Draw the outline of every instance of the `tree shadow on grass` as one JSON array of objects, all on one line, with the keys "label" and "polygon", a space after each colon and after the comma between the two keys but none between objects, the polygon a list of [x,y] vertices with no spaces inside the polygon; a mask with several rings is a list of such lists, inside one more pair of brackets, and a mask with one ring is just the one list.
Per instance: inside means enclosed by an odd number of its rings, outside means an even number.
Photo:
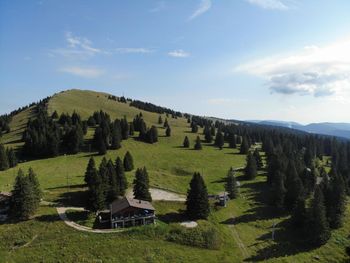
[{"label": "tree shadow on grass", "polygon": [[[78,184],[76,185],[71,185],[70,184],[69,189],[76,189],[88,187],[87,186],[86,184]],[[47,188],[47,190],[55,190],[62,189],[66,189],[69,187],[65,186],[58,186],[60,187],[55,187]]]},{"label": "tree shadow on grass", "polygon": [[63,206],[70,207],[68,206],[79,207],[86,207],[88,198],[88,191],[80,190],[82,191],[77,191],[67,192],[60,194],[56,202],[63,205]]},{"label": "tree shadow on grass", "polygon": [[48,215],[43,215],[35,217],[36,222],[37,221],[44,222],[52,222],[59,221],[61,220],[58,215],[59,214],[50,214]]},{"label": "tree shadow on grass", "polygon": [[272,228],[271,232],[263,235],[258,238],[258,242],[252,246],[262,243],[270,243],[269,245],[257,251],[256,255],[249,258],[245,259],[245,261],[250,262],[259,262],[270,259],[283,257],[297,254],[310,251],[316,248],[305,242],[305,237],[298,231],[292,228],[290,224],[289,220],[285,220],[280,223],[276,225],[274,237],[274,241],[272,241]]},{"label": "tree shadow on grass", "polygon": [[170,223],[179,223],[188,220],[188,218],[187,218],[184,210],[180,210],[177,212],[172,212],[160,215],[157,215],[157,218],[162,221],[169,224]]}]

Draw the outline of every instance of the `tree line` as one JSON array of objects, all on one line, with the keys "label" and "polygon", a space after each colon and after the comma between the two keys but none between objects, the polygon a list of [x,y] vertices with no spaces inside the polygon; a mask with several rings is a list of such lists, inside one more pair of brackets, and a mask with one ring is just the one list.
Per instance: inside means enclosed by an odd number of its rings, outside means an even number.
[{"label": "tree line", "polygon": [[17,156],[15,152],[12,148],[5,148],[3,144],[0,144],[0,171],[3,171],[16,166],[18,162]]}]

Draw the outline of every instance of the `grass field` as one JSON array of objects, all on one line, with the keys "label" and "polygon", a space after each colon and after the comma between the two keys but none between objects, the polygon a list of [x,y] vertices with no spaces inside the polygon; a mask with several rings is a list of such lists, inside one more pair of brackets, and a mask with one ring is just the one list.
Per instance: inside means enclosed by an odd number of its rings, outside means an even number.
[{"label": "grass field", "polygon": [[[248,261],[289,262],[343,262],[346,257],[344,247],[350,244],[348,237],[350,233],[349,212],[343,228],[333,232],[331,240],[319,249],[305,249],[298,245],[303,238],[287,229],[288,218],[275,212],[275,208],[265,205],[268,191],[265,181],[266,177],[262,174],[253,181],[246,181],[239,179],[242,183],[240,197],[230,202],[227,208],[213,209],[208,221],[220,234],[222,245],[219,250],[209,250],[180,245],[160,239],[146,231],[136,231],[112,234],[102,234],[82,233],[70,228],[60,221],[54,207],[41,206],[35,218],[26,222],[0,224],[0,262],[161,262],[237,262]],[[186,193],[188,185],[194,171],[198,171],[203,174],[209,193],[217,193],[223,190],[223,179],[230,167],[238,168],[245,165],[245,156],[239,155],[237,150],[226,148],[220,150],[210,145],[203,144],[203,151],[181,148],[184,137],[188,136],[193,146],[195,137],[202,134],[194,134],[190,132],[189,126],[184,118],[174,119],[168,118],[173,133],[171,137],[164,137],[165,130],[159,126],[159,142],[152,145],[140,142],[132,138],[122,142],[122,149],[107,152],[106,158],[123,157],[127,149],[133,155],[136,168],[146,166],[149,173],[151,186],[166,189],[180,193]],[[38,175],[44,194],[44,199],[48,201],[58,201],[72,205],[84,205],[82,201],[86,196],[86,190],[83,185],[83,177],[88,160],[93,155],[98,164],[102,157],[92,152],[83,152],[76,155],[59,157],[22,163],[15,168],[0,173],[0,190],[10,191],[18,168],[24,169],[33,168]],[[109,113],[112,118],[120,118],[126,115],[129,121],[141,110],[107,99],[106,94],[89,91],[71,90],[54,96],[49,103],[49,111],[67,112],[71,113],[75,110],[85,119],[95,111],[101,109]],[[178,223],[183,219],[182,212],[184,205],[176,202],[155,202],[159,225]],[[20,146],[20,131],[30,114],[29,110],[15,117],[11,124],[12,132],[2,138],[7,145]],[[141,111],[148,125],[157,125],[158,114]],[[277,223],[275,240],[271,241],[271,228],[273,223]],[[133,181],[134,171],[127,173],[129,183]],[[92,225],[91,219],[86,220],[75,215],[83,223]],[[94,131],[89,130],[87,140]]]}]

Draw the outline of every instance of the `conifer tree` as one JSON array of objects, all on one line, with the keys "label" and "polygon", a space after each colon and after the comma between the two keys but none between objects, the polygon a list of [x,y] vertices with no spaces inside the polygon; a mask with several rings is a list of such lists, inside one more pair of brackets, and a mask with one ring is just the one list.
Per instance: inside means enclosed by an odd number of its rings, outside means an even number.
[{"label": "conifer tree", "polygon": [[192,122],[191,128],[191,132],[193,133],[197,133],[198,131],[198,125],[196,123]]},{"label": "conifer tree", "polygon": [[169,137],[171,136],[171,129],[169,125],[166,129],[166,136]]},{"label": "conifer tree", "polygon": [[105,140],[102,129],[99,127],[97,127],[95,131],[93,142],[95,148],[98,152],[101,156],[102,155],[106,154],[107,150],[107,148]]},{"label": "conifer tree", "polygon": [[220,129],[219,129],[216,134],[215,141],[215,146],[219,147],[221,149],[223,148],[224,142],[224,137]]},{"label": "conifer tree", "polygon": [[255,179],[255,178],[257,174],[257,168],[256,161],[253,155],[252,155],[250,151],[247,156],[247,163],[245,169],[245,175],[246,179],[250,180]]},{"label": "conifer tree", "polygon": [[115,120],[115,123],[114,121],[111,133],[111,144],[110,148],[113,149],[117,149],[121,148],[121,138],[122,140],[121,129],[120,122],[119,120]]},{"label": "conifer tree", "polygon": [[233,168],[230,168],[230,170],[228,172],[226,179],[225,189],[231,199],[235,199],[238,195],[238,191],[237,186],[236,177],[235,177]]},{"label": "conifer tree", "polygon": [[272,187],[272,202],[276,207],[281,208],[284,206],[284,202],[286,190],[284,186],[284,181],[283,174],[279,171],[278,170],[275,174],[275,177],[273,178]]},{"label": "conifer tree", "polygon": [[149,183],[148,174],[146,169],[145,167],[143,168],[138,168],[136,171],[135,177],[133,190],[134,194],[134,198],[137,199],[148,201],[152,201],[152,199],[151,195],[149,191]]},{"label": "conifer tree", "polygon": [[185,148],[189,148],[190,146],[190,142],[187,136],[185,136],[183,143],[183,147]]},{"label": "conifer tree", "polygon": [[91,184],[89,187],[89,199],[88,206],[92,211],[96,211],[103,210],[105,207],[105,201],[106,199],[103,180],[97,171],[96,171],[92,173]]},{"label": "conifer tree", "polygon": [[199,136],[197,136],[194,147],[195,150],[202,150],[202,148],[201,141]]},{"label": "conifer tree", "polygon": [[215,136],[216,132],[215,130],[215,126],[211,126],[211,135],[214,136]]},{"label": "conifer tree", "polygon": [[92,181],[92,179],[95,173],[97,173],[95,162],[93,158],[94,157],[90,157],[86,170],[84,178],[85,183],[89,186],[91,185]]},{"label": "conifer tree", "polygon": [[302,229],[304,228],[307,221],[307,212],[304,199],[299,199],[296,203],[296,205],[293,210],[291,218],[291,221],[294,226],[300,229]]},{"label": "conifer tree", "polygon": [[199,173],[194,173],[194,174],[190,183],[190,188],[188,191],[186,203],[186,212],[189,218],[194,220],[199,219],[206,219],[208,216],[210,211],[209,206],[208,195],[206,186],[202,177]]},{"label": "conifer tree", "polygon": [[248,142],[246,137],[243,137],[243,140],[240,147],[240,154],[247,154],[249,150],[249,147]]},{"label": "conifer tree", "polygon": [[33,204],[35,211],[39,206],[40,202],[42,198],[42,193],[38,179],[36,174],[32,168],[30,167],[28,171],[28,179],[31,185],[34,196],[34,204]]},{"label": "conifer tree", "polygon": [[118,187],[120,196],[124,196],[125,195],[128,185],[122,160],[118,157],[116,160],[115,166],[117,182]]},{"label": "conifer tree", "polygon": [[12,168],[16,166],[18,162],[16,155],[13,149],[11,148],[12,149],[8,149],[7,152],[9,167]]},{"label": "conifer tree", "polygon": [[158,123],[159,124],[163,124],[162,116],[160,115],[159,114]]},{"label": "conifer tree", "polygon": [[135,132],[134,124],[135,123],[131,122],[129,124],[129,134],[130,136],[134,136],[134,130]]},{"label": "conifer tree", "polygon": [[286,173],[286,182],[285,187],[286,185],[285,205],[288,210],[292,211],[295,207],[298,201],[299,200],[303,200],[304,198],[304,192],[303,185],[296,170],[294,162],[291,160],[288,165],[288,167]]},{"label": "conifer tree", "polygon": [[128,122],[126,118],[126,116],[124,116],[124,117],[121,121],[120,123],[121,127],[121,131],[122,139],[124,140],[128,139],[129,135],[129,126]]},{"label": "conifer tree", "polygon": [[237,148],[236,141],[236,137],[234,133],[230,133],[229,136],[229,147],[232,148]]},{"label": "conifer tree", "polygon": [[56,110],[52,113],[51,118],[54,119],[58,119],[59,115],[58,117],[58,114]]},{"label": "conifer tree", "polygon": [[204,133],[205,140],[207,143],[211,143],[213,139],[210,128],[208,127],[210,126],[205,126],[204,130],[203,134]]},{"label": "conifer tree", "polygon": [[108,183],[108,192],[106,200],[108,204],[116,199],[117,199],[120,194],[120,191],[119,186],[117,182],[117,177],[115,168],[113,163],[110,159],[107,163],[107,167]]},{"label": "conifer tree", "polygon": [[9,164],[8,155],[7,156],[6,151],[3,145],[4,144],[0,144],[0,171],[3,171],[8,169],[9,168]]},{"label": "conifer tree", "polygon": [[167,117],[164,122],[163,127],[166,128],[169,126]]},{"label": "conifer tree", "polygon": [[330,237],[330,231],[328,222],[326,217],[326,213],[324,205],[324,199],[322,191],[320,187],[317,185],[310,209],[310,217],[308,223],[308,236],[310,240],[314,245],[318,246],[322,245],[326,243]]},{"label": "conifer tree", "polygon": [[256,148],[254,151],[253,155],[256,161],[257,167],[259,170],[263,168],[263,162],[258,149]]},{"label": "conifer tree", "polygon": [[124,157],[123,163],[125,171],[132,171],[134,169],[133,158],[130,152],[128,151],[127,151]]}]

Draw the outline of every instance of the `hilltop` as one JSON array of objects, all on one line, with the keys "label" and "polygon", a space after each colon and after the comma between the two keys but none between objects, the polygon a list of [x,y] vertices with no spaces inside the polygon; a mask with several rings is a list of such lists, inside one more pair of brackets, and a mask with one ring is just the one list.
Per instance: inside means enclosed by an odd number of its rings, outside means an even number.
[{"label": "hilltop", "polygon": [[[154,205],[157,210],[158,221],[156,230],[143,227],[129,232],[104,234],[82,233],[68,227],[59,218],[55,208],[48,203],[42,204],[36,216],[29,221],[4,223],[0,223],[0,255],[6,262],[45,261],[89,262],[93,259],[112,262],[116,258],[122,262],[130,262],[133,255],[133,262],[234,262],[266,260],[270,262],[309,262],[318,258],[322,262],[338,262],[346,259],[345,247],[349,245],[348,236],[350,229],[349,223],[334,232],[327,244],[318,248],[300,248],[298,241],[302,238],[288,228],[289,215],[275,211],[275,207],[269,205],[267,178],[265,169],[261,169],[254,180],[245,180],[242,171],[236,171],[236,177],[241,182],[240,194],[238,198],[229,202],[228,207],[213,209],[208,221],[199,221],[200,227],[213,227],[219,235],[221,243],[220,249],[207,249],[174,243],[164,239],[162,227],[166,229],[171,225],[181,223],[184,202],[155,201]],[[221,150],[209,143],[202,142],[203,150],[198,152],[192,149],[197,136],[203,137],[202,128],[193,133],[186,117],[178,117],[141,110],[126,103],[113,99],[110,94],[83,90],[68,90],[54,95],[48,99],[47,106],[48,115],[77,112],[84,121],[95,112],[101,110],[109,114],[112,119],[126,117],[130,122],[140,112],[148,126],[154,125],[158,128],[159,140],[156,144],[145,143],[137,139],[136,135],[122,142],[122,147],[117,150],[108,150],[105,158],[114,160],[125,155],[126,151],[130,151],[134,158],[135,167],[146,166],[149,173],[151,187],[185,195],[193,173],[198,171],[203,175],[209,194],[216,194],[224,191],[224,179],[230,167],[240,170],[246,165],[246,154],[239,154],[239,148],[229,148],[227,142]],[[84,174],[89,159],[92,155],[98,165],[103,157],[98,155],[94,150],[88,149],[73,155],[61,155],[51,158],[27,160],[16,167],[0,172],[0,191],[11,191],[17,169],[27,170],[31,166],[38,175],[41,186],[44,191],[44,200],[69,206],[83,206],[86,198],[86,187],[84,183]],[[23,146],[22,135],[30,118],[35,118],[34,105],[13,116],[10,125],[10,133],[4,134],[2,141],[6,147],[14,147],[19,150]],[[164,127],[157,122],[160,115],[169,122],[172,132],[170,137],[166,137]],[[83,141],[88,145],[94,134],[94,127],[89,127]],[[189,149],[182,148],[182,144],[185,136],[189,138],[191,145]],[[271,226],[276,224],[276,239],[271,241]],[[135,170],[126,174],[130,185],[133,181]],[[265,154],[261,148],[261,142],[253,146],[260,150],[265,164]],[[94,225],[87,219],[77,218],[79,222]],[[329,170],[326,157],[323,165]],[[347,208],[346,223],[350,219]]]}]

